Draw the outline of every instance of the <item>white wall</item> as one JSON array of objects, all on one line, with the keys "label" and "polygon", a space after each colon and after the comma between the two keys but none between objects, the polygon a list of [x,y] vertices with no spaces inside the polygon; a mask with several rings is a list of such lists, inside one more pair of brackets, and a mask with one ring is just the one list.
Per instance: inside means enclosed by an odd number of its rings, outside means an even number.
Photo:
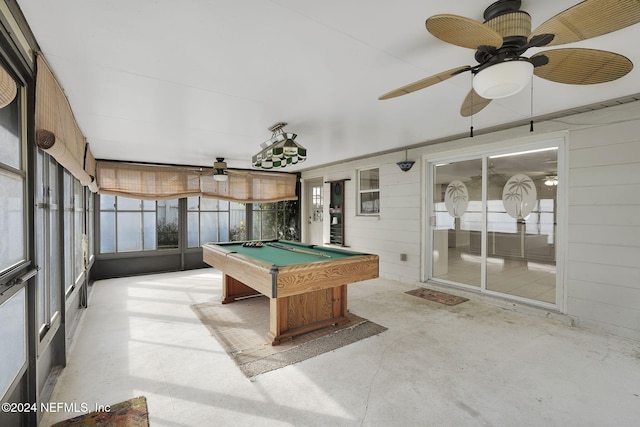
[{"label": "white wall", "polygon": [[640,119],[605,126],[575,131],[570,134],[567,290],[567,312],[578,320],[580,324],[627,337],[640,339]]},{"label": "white wall", "polygon": [[[320,177],[325,181],[348,178],[345,187],[346,244],[353,250],[375,253],[380,256],[380,276],[407,283],[417,283],[422,279],[421,261],[426,229],[423,225],[423,211],[426,184],[421,159],[443,154],[451,155],[510,145],[553,139],[561,135],[567,138],[568,187],[567,192],[567,225],[560,247],[565,248],[564,265],[558,266],[566,302],[564,310],[577,324],[626,337],[640,340],[640,102],[635,102],[536,124],[534,132],[519,128],[409,150],[409,158],[417,162],[409,172],[402,172],[395,163],[405,158],[405,151],[369,157],[302,172],[302,180]],[[364,217],[356,215],[356,171],[361,168],[380,167],[381,211],[379,217]],[[328,223],[325,227],[325,242],[329,232]],[[401,254],[407,254],[407,261],[400,261]],[[328,183],[324,192],[328,195]]]},{"label": "white wall", "polygon": [[[351,250],[379,254],[380,276],[403,282],[414,283],[419,279],[420,257],[420,229],[421,204],[420,169],[418,161],[409,172],[402,172],[395,163],[404,159],[404,152],[339,164],[302,173],[302,180],[312,179],[321,176],[326,181],[348,179],[345,183],[345,243]],[[356,214],[357,169],[379,168],[380,174],[381,214],[376,216],[361,216]],[[328,218],[329,184],[325,184],[325,218]],[[325,224],[325,242],[329,241],[329,225]],[[400,261],[400,254],[407,254],[407,261]]]}]

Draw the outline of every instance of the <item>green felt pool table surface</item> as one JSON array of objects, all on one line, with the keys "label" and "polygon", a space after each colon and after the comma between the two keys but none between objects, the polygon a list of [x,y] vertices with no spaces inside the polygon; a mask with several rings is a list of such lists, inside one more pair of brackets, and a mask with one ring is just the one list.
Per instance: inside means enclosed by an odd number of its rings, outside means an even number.
[{"label": "green felt pool table surface", "polygon": [[278,267],[335,260],[356,256],[365,255],[365,254],[333,248],[329,248],[313,245],[288,241],[262,241],[262,246],[257,247],[243,246],[244,242],[217,243],[216,245],[221,247],[228,251],[264,262],[272,265]]}]

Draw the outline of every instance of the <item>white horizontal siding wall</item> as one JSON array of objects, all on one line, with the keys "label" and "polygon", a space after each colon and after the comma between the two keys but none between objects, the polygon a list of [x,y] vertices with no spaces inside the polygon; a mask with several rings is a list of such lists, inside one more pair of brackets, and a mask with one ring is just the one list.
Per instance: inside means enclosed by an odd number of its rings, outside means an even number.
[{"label": "white horizontal siding wall", "polygon": [[583,325],[630,338],[640,339],[640,120],[632,120],[627,122],[570,132],[569,169],[568,244],[567,262],[567,313]]},{"label": "white horizontal siding wall", "polygon": [[[426,183],[422,182],[421,156],[457,155],[553,139],[567,134],[568,186],[567,223],[564,260],[562,284],[566,302],[563,311],[581,325],[640,341],[640,101],[563,118],[564,120],[535,123],[535,134],[519,128],[409,150],[409,159],[417,160],[410,172],[402,172],[395,163],[405,158],[404,151],[351,161],[302,172],[302,180],[322,177],[325,181],[348,178],[345,187],[346,243],[351,249],[378,254],[380,258],[380,276],[408,283],[418,283],[421,279],[421,260],[426,230],[422,220]],[[357,169],[372,167],[380,168],[381,213],[376,217],[356,216]],[[324,236],[327,242],[329,230],[327,223]],[[407,261],[400,261],[401,253],[407,255]]]},{"label": "white horizontal siding wall", "polygon": [[[420,167],[418,161],[409,172],[402,172],[395,163],[404,159],[404,152],[344,163],[303,173],[302,180],[322,177],[324,181],[351,179],[345,182],[345,202],[344,206],[345,228],[345,244],[352,250],[373,253],[379,256],[380,276],[406,283],[416,283],[420,277],[421,208]],[[380,176],[380,195],[381,199],[380,214],[375,216],[361,216],[357,214],[357,170],[370,168],[379,168]],[[325,217],[328,218],[329,186],[325,183]],[[325,242],[328,241],[329,225],[325,224]],[[406,254],[406,261],[401,261],[401,254]]]}]

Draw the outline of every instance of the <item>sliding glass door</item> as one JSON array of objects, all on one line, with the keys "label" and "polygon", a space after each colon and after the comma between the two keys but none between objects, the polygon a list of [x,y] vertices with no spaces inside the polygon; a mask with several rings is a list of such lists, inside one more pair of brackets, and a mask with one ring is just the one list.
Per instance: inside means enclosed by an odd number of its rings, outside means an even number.
[{"label": "sliding glass door", "polygon": [[432,176],[431,201],[429,280],[478,289],[482,292],[501,294],[514,299],[538,302],[542,305],[557,304],[556,256],[558,212],[558,144],[534,149],[480,155],[475,158],[432,163],[429,169]]},{"label": "sliding glass door", "polygon": [[455,282],[477,287],[481,287],[481,264],[480,235],[482,228],[482,159],[469,160],[434,165],[432,229],[432,277],[446,281]]},{"label": "sliding glass door", "polygon": [[486,243],[487,265],[487,289],[514,296],[556,304],[556,259],[555,255],[557,203],[557,149],[530,152],[525,152],[489,157],[488,168],[501,178],[489,184],[487,206],[487,238]]}]

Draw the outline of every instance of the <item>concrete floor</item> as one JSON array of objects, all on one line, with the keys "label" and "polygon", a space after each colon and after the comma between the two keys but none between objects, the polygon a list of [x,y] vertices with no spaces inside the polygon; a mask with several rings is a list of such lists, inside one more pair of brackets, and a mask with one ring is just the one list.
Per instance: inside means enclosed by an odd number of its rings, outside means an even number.
[{"label": "concrete floor", "polygon": [[[198,320],[189,305],[221,298],[221,275],[215,268],[193,271],[96,281],[69,354],[68,364],[58,379],[51,401],[106,405],[141,395],[147,396],[151,426],[449,426],[640,426],[640,343],[570,326],[561,316],[525,314],[485,302],[469,301],[452,308],[403,293],[416,287],[381,278],[349,285],[349,310],[390,329],[381,334],[285,368],[247,380]],[[74,413],[48,413],[43,417],[41,427],[80,414]]]}]

